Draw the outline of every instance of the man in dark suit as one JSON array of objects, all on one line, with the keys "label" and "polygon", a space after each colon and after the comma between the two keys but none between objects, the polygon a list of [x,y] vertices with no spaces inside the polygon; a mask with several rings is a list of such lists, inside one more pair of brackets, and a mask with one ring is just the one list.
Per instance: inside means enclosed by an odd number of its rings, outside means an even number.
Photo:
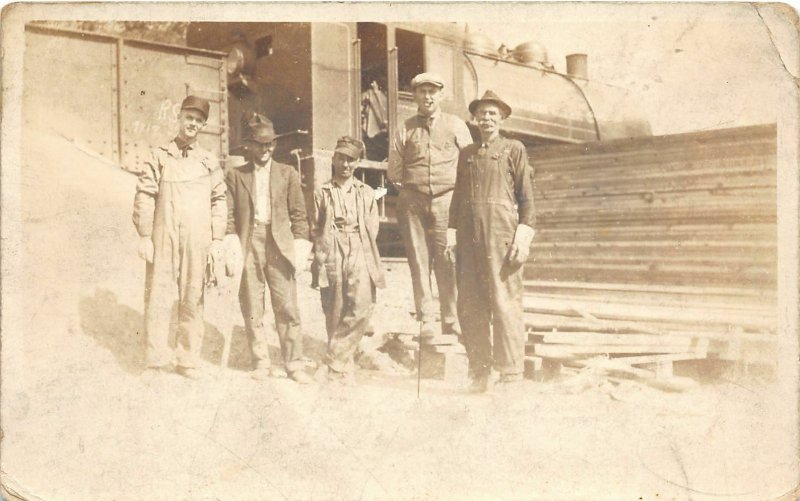
[{"label": "man in dark suit", "polygon": [[237,169],[231,169],[226,175],[228,210],[227,241],[238,238],[244,259],[239,297],[247,335],[255,363],[254,377],[259,380],[269,376],[278,377],[284,375],[281,368],[272,366],[269,355],[264,320],[264,303],[266,286],[269,290],[284,364],[289,377],[299,383],[309,383],[313,379],[303,371],[302,337],[297,300],[296,274],[303,270],[311,249],[307,216],[298,173],[293,168],[272,159],[278,137],[275,133],[271,121],[254,125],[247,140],[248,163]]}]

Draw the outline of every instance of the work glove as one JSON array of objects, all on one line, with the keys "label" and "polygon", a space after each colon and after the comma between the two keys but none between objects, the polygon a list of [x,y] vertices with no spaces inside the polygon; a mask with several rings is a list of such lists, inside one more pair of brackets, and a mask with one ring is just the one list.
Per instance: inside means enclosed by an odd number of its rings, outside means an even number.
[{"label": "work glove", "polygon": [[522,224],[518,224],[515,233],[513,241],[506,258],[507,263],[513,268],[517,268],[526,263],[530,252],[530,247],[535,231],[532,227]]},{"label": "work glove", "polygon": [[308,262],[309,255],[312,249],[313,245],[310,241],[303,239],[294,239],[294,262],[295,276],[298,276],[302,272],[306,270]]},{"label": "work glove", "polygon": [[223,240],[223,244],[225,255],[225,271],[227,276],[232,277],[243,268],[243,258],[240,240],[236,234],[227,234]]},{"label": "work glove", "polygon": [[452,228],[447,228],[446,233],[446,238],[445,257],[450,264],[455,264],[456,262],[457,229]]},{"label": "work glove", "polygon": [[222,240],[214,239],[211,243],[208,249],[208,253],[215,262],[216,266],[222,263],[224,258],[224,251],[223,244]]},{"label": "work glove", "polygon": [[138,254],[140,258],[144,260],[148,263],[152,263],[154,256],[154,246],[151,237],[141,237],[139,242],[138,249]]}]

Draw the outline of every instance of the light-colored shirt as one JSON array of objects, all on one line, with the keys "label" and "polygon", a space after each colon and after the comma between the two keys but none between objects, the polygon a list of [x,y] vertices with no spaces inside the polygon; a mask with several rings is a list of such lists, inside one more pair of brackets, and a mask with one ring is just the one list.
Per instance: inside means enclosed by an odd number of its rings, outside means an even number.
[{"label": "light-colored shirt", "polygon": [[352,231],[358,227],[357,212],[356,195],[352,180],[341,184],[337,181],[333,180],[331,189],[333,216],[333,221],[337,228],[348,231]]},{"label": "light-colored shirt", "polygon": [[263,166],[255,165],[254,173],[255,177],[255,212],[254,217],[256,222],[264,224],[271,224],[270,187],[269,181],[272,161],[271,159]]},{"label": "light-colored shirt", "polygon": [[402,122],[398,127],[390,149],[387,176],[390,182],[414,185],[423,191],[435,194],[452,189],[455,182],[455,173],[458,160],[458,151],[473,143],[469,129],[464,121],[456,116],[437,110],[431,117],[417,115]]}]

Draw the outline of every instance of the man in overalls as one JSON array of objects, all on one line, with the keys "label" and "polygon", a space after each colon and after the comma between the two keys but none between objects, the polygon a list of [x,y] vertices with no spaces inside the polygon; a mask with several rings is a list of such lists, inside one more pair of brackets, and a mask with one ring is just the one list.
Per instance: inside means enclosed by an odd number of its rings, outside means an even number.
[{"label": "man in overalls", "polygon": [[522,303],[522,267],[527,260],[534,231],[534,213],[532,175],[525,148],[521,142],[500,136],[500,125],[511,113],[511,107],[490,90],[482,98],[472,102],[468,108],[479,125],[480,141],[465,148],[460,157],[447,234],[448,256],[455,259],[459,292],[458,312],[475,392],[487,391],[492,384],[491,371],[493,366],[500,375],[500,382],[520,381],[523,377],[525,334]]},{"label": "man in overalls", "polygon": [[347,383],[352,381],[354,355],[369,323],[376,297],[376,287],[383,288],[385,283],[376,241],[379,225],[379,217],[373,189],[352,176],[357,164],[363,153],[363,142],[346,136],[338,139],[333,158],[333,178],[316,191],[314,197],[314,210],[311,226],[314,243],[314,258],[312,267],[313,285],[319,286],[322,306],[326,319],[328,346],[325,363],[316,374],[318,380],[334,380]]},{"label": "man in overalls", "polygon": [[[174,362],[177,373],[195,380],[203,375],[197,368],[200,349],[204,333],[203,308],[204,277],[209,251],[213,254],[218,262],[222,262],[222,240],[225,235],[227,211],[225,182],[219,159],[197,144],[197,136],[206,124],[209,112],[209,101],[195,96],[190,96],[183,100],[178,117],[179,129],[177,136],[167,144],[154,149],[139,178],[134,201],[133,221],[140,237],[139,254],[147,263],[145,291],[145,317],[147,341],[146,364],[150,372],[169,370]],[[178,301],[177,351],[174,355],[169,345],[171,315],[176,289]]]},{"label": "man in overalls", "polygon": [[393,139],[387,175],[389,181],[400,188],[398,203],[398,218],[411,274],[417,319],[422,322],[422,337],[431,337],[436,334],[435,325],[436,306],[431,288],[431,261],[435,273],[439,296],[439,310],[443,334],[460,334],[456,309],[457,293],[454,268],[444,255],[448,220],[448,212],[454,187],[459,151],[473,142],[464,120],[440,110],[440,104],[444,97],[444,80],[433,73],[422,73],[414,77],[411,83],[414,98],[418,108],[417,114],[402,123]]}]

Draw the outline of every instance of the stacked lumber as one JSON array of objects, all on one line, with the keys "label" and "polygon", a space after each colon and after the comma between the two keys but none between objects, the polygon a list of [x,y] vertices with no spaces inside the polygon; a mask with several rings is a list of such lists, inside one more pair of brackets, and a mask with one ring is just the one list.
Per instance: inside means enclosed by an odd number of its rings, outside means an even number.
[{"label": "stacked lumber", "polygon": [[772,125],[577,145],[553,146],[530,149],[534,175],[537,234],[525,272],[527,279],[559,281],[614,282],[641,284],[736,286],[774,288],[776,281],[776,127]]},{"label": "stacked lumber", "polygon": [[466,378],[467,372],[466,352],[464,346],[459,343],[458,336],[444,334],[421,338],[417,335],[409,333],[394,333],[389,336],[389,342],[393,347],[405,351],[407,356],[416,358],[415,362],[419,367],[421,377],[435,379],[458,382]]},{"label": "stacked lumber", "polygon": [[525,301],[529,362],[537,365],[543,359],[574,364],[599,356],[634,366],[656,367],[668,374],[674,361],[707,358],[774,363],[777,302],[776,126],[766,125],[703,132],[575,145],[549,146],[530,150],[536,194],[537,233],[525,271]]}]

